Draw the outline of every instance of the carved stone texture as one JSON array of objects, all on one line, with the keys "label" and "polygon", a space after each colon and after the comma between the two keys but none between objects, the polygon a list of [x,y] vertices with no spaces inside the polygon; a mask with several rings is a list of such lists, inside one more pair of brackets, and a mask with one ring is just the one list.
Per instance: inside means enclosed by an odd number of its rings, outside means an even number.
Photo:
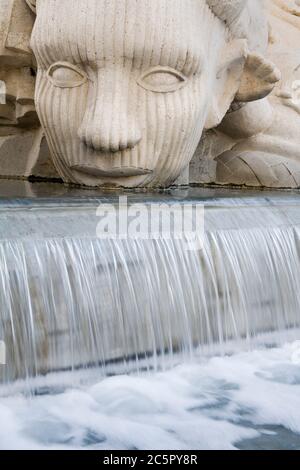
[{"label": "carved stone texture", "polygon": [[[204,129],[211,129],[219,124],[237,96],[246,101],[256,100],[270,93],[279,77],[275,69],[262,55],[268,32],[261,0],[89,0],[36,0],[37,17],[31,42],[38,64],[36,91],[37,110],[49,144],[55,166],[65,181],[91,186],[153,187],[171,185],[190,163]],[[29,1],[31,8],[36,2]],[[248,51],[256,50],[255,56]]]},{"label": "carved stone texture", "polygon": [[269,98],[247,106],[227,115],[219,129],[233,140],[233,145],[231,149],[223,152],[217,159],[217,182],[223,184],[229,184],[283,188],[300,188],[300,37],[300,2],[289,0],[268,0],[268,6],[270,29],[270,36],[268,52],[269,59],[277,65],[282,74],[282,79]]},{"label": "carved stone texture", "polygon": [[35,85],[35,61],[29,46],[35,17],[23,0],[0,0],[0,177],[22,177],[35,176],[58,177],[51,161],[36,112],[34,99]]}]

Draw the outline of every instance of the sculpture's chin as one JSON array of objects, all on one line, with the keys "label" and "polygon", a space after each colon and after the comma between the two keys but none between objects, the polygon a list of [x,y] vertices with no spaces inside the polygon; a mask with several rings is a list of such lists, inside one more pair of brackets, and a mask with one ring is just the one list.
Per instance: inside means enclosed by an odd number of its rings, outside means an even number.
[{"label": "sculpture's chin", "polygon": [[105,169],[90,165],[86,164],[77,164],[72,166],[71,165],[71,170],[75,170],[77,172],[83,173],[91,176],[108,177],[116,178],[147,175],[153,173],[153,171],[148,169],[135,167],[119,167],[115,168]]}]

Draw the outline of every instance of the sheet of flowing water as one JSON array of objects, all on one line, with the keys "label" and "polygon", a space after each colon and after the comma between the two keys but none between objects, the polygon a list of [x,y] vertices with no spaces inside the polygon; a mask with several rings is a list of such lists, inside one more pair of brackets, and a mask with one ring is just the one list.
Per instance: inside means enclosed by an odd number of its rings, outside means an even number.
[{"label": "sheet of flowing water", "polygon": [[[0,448],[31,447],[160,448],[223,448],[260,446],[264,438],[267,446],[274,447],[278,440],[299,447],[299,362],[294,354],[298,346],[300,315],[299,202],[277,204],[271,201],[212,200],[205,208],[205,230],[203,250],[189,251],[184,240],[165,239],[153,240],[100,240],[95,235],[95,205],[84,207],[13,208],[0,211],[0,323],[0,339],[6,339],[7,365],[0,367],[1,393],[0,420],[9,423],[9,429],[0,433]],[[273,332],[276,338],[277,349],[254,350],[261,344],[261,332]],[[28,402],[26,397],[15,395],[20,391],[37,395]],[[236,353],[226,357],[232,344]],[[288,338],[290,343],[280,348]],[[246,348],[254,352],[239,352]]]},{"label": "sheet of flowing water", "polygon": [[[49,372],[100,366],[104,374],[130,371],[136,369],[155,369],[167,366],[175,353],[191,358],[195,346],[211,347],[211,354],[220,352],[228,340],[242,339],[250,344],[260,332],[289,329],[298,326],[300,321],[300,289],[299,226],[290,222],[286,215],[293,219],[296,207],[291,212],[285,207],[275,211],[271,205],[242,207],[232,200],[224,209],[219,205],[206,208],[203,250],[189,250],[184,240],[166,239],[129,240],[98,239],[94,232],[70,236],[31,236],[30,226],[49,224],[56,227],[62,222],[68,234],[68,219],[63,210],[58,223],[54,217],[53,208],[40,217],[40,211],[12,213],[25,233],[10,238],[2,236],[0,243],[0,337],[4,339],[7,347],[7,365],[0,369],[2,382],[9,382],[18,378],[28,379]],[[84,217],[77,213],[75,227],[84,225]],[[92,217],[83,210],[87,219]]]}]

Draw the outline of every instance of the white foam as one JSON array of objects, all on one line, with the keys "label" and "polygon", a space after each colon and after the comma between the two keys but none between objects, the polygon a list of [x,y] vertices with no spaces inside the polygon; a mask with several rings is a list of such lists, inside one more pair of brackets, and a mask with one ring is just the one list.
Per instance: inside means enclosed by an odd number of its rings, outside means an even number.
[{"label": "white foam", "polygon": [[267,437],[270,447],[279,430],[284,428],[300,441],[300,363],[294,360],[299,343],[289,342],[285,346],[272,349],[261,348],[251,352],[239,352],[229,356],[198,360],[177,366],[166,372],[129,376],[117,376],[100,380],[97,384],[69,390],[57,395],[48,394],[32,398],[16,395],[0,399],[0,449],[71,449],[75,448],[110,449],[231,449],[238,448],[241,441],[257,438]]}]

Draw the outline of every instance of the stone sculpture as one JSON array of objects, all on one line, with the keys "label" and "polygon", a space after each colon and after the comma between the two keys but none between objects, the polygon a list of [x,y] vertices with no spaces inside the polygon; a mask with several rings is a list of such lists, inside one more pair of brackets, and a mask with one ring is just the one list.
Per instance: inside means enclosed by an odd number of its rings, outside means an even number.
[{"label": "stone sculpture", "polygon": [[35,17],[23,0],[0,0],[0,7],[0,177],[15,177],[44,176],[51,177],[58,176],[51,161],[48,148],[43,135],[36,112],[34,100],[36,67],[34,58],[29,46],[31,34]]},{"label": "stone sculpture", "polygon": [[[258,0],[128,0],[26,0],[29,7],[37,16],[31,39],[31,46],[37,62],[37,74],[35,96],[36,109],[48,141],[55,167],[64,181],[90,186],[157,187],[171,185],[190,162],[204,129],[216,128],[234,102],[249,102],[264,98],[271,92],[279,78],[278,70],[263,55],[268,39],[268,30],[262,2]],[[3,5],[11,0],[0,0]]]},{"label": "stone sculpture", "polygon": [[268,6],[270,30],[268,57],[281,69],[282,79],[269,98],[245,106],[235,112],[228,114],[219,128],[223,135],[218,134],[217,140],[225,142],[224,133],[233,143],[229,143],[229,148],[217,158],[217,173],[216,182],[223,184],[230,184],[284,188],[296,188],[300,186],[300,45],[300,0],[268,0]]}]

